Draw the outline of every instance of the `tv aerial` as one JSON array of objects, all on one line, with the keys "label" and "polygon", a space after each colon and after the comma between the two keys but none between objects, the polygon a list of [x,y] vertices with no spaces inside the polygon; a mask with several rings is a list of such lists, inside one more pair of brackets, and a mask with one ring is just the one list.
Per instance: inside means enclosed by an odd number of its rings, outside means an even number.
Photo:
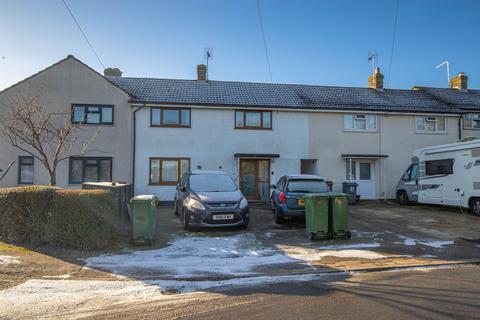
[{"label": "tv aerial", "polygon": [[368,61],[372,63],[372,74],[375,73],[375,68],[378,61],[378,55],[377,51],[373,50],[368,53]]},{"label": "tv aerial", "polygon": [[444,65],[446,65],[447,75],[447,80],[449,85],[450,83],[450,70],[449,61],[447,60],[435,67],[435,69],[438,69]]},{"label": "tv aerial", "polygon": [[207,80],[208,79],[209,67],[209,61],[213,59],[213,48],[211,47],[205,47],[204,50],[204,58],[206,66],[207,71],[206,76]]}]

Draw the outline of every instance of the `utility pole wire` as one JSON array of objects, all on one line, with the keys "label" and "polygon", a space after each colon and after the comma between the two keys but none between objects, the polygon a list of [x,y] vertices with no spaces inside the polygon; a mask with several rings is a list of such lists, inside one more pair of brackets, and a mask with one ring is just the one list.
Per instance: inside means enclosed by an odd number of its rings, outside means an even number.
[{"label": "utility pole wire", "polygon": [[396,5],[395,15],[394,26],[392,42],[389,65],[387,80],[387,88],[389,88],[389,86],[391,71],[392,66],[394,49],[395,45],[396,34],[397,26],[398,14],[399,8],[399,4],[400,0],[397,0]]},{"label": "utility pole wire", "polygon": [[263,23],[260,6],[259,0],[256,0],[257,4],[257,8],[258,12],[260,25],[261,29],[264,47],[267,63],[268,67],[270,82],[273,82],[271,68],[268,51],[265,34],[264,30]]},{"label": "utility pole wire", "polygon": [[95,50],[93,46],[88,39],[85,33],[81,27],[79,23],[75,17],[73,13],[66,2],[66,0],[62,0],[62,1],[70,15],[74,22],[75,23],[85,39],[88,45],[96,57],[99,63],[102,67],[104,70],[105,68],[105,67],[96,51]]}]

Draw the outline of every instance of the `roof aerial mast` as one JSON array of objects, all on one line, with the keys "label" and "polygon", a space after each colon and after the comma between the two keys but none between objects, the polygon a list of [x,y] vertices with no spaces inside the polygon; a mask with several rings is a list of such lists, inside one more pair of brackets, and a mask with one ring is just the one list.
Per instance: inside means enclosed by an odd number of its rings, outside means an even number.
[{"label": "roof aerial mast", "polygon": [[449,61],[447,60],[435,67],[435,69],[438,69],[444,65],[446,65],[447,73],[447,82],[448,80],[447,85],[451,84],[450,83],[450,70]]},{"label": "roof aerial mast", "polygon": [[205,47],[204,50],[204,55],[205,63],[207,68],[206,69],[206,78],[208,81],[209,67],[209,60],[213,59],[213,48],[211,47]]}]

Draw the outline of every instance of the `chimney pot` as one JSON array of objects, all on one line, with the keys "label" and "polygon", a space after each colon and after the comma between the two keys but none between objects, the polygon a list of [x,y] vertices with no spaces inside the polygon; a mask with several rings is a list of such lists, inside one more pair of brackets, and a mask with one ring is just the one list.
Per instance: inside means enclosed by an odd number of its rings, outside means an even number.
[{"label": "chimney pot", "polygon": [[465,75],[464,72],[460,72],[457,76],[453,77],[450,81],[449,85],[451,89],[457,89],[464,90],[468,89],[468,85],[467,84],[468,80],[468,76]]},{"label": "chimney pot", "polygon": [[383,81],[384,77],[382,73],[381,75],[380,68],[378,67],[376,67],[373,75],[368,78],[368,87],[374,89],[383,89]]},{"label": "chimney pot", "polygon": [[197,80],[206,81],[207,79],[207,68],[205,64],[200,64],[198,65],[197,66]]},{"label": "chimney pot", "polygon": [[104,69],[104,76],[122,77],[122,71],[118,68],[109,68],[111,67]]}]

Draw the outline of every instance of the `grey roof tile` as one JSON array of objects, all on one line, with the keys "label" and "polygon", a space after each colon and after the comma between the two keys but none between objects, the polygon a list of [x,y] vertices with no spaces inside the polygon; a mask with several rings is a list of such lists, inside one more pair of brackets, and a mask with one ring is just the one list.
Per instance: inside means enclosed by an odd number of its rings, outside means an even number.
[{"label": "grey roof tile", "polygon": [[390,112],[416,112],[461,113],[460,107],[473,106],[480,109],[480,90],[474,90],[463,91],[448,89],[437,89],[423,88],[419,90],[411,90],[391,89],[377,90],[366,88],[317,86],[307,85],[259,83],[220,81],[207,81],[147,78],[107,77],[107,79],[130,94],[133,102],[148,103],[158,103],[188,105],[206,105],[261,108],[335,110],[383,111]]}]

